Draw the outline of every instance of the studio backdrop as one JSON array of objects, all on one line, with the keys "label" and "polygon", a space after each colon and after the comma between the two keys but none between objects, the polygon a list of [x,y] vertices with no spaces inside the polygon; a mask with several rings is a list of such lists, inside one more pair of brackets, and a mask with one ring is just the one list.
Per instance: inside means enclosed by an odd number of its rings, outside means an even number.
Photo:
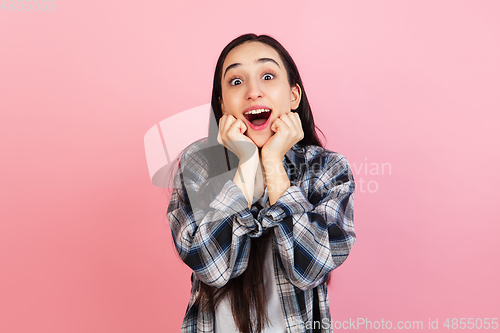
[{"label": "studio backdrop", "polygon": [[[347,157],[355,179],[354,219],[357,241],[345,263],[333,272],[328,291],[334,331],[377,331],[381,330],[489,332],[499,329],[500,185],[500,138],[498,127],[500,120],[500,2],[493,0],[401,1],[397,0],[263,1],[104,1],[5,0],[0,5],[0,145],[1,149],[0,222],[0,332],[100,333],[179,332],[190,294],[190,269],[177,257],[166,215],[170,191],[152,182],[146,155],[145,136],[152,128],[160,134],[162,121],[210,103],[214,66],[223,47],[232,39],[247,32],[270,35],[282,43],[297,63],[317,125],[325,135],[326,147]],[[210,116],[188,117],[158,138],[159,153],[193,135]]]}]

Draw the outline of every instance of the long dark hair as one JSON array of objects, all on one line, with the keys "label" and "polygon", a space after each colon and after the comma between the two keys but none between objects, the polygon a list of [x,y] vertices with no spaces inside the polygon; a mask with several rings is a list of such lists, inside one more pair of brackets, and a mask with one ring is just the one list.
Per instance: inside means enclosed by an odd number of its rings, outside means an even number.
[{"label": "long dark hair", "polygon": [[[207,149],[204,154],[210,167],[209,178],[218,175],[222,169],[234,169],[239,164],[236,156],[217,142],[218,128],[219,119],[223,116],[219,101],[222,97],[222,76],[223,64],[229,52],[237,46],[247,42],[259,42],[272,47],[279,55],[286,69],[290,87],[299,84],[302,94],[300,103],[296,111],[300,117],[305,137],[297,144],[302,145],[314,145],[324,147],[319,139],[316,130],[320,130],[315,126],[311,108],[296,65],[290,55],[278,41],[267,35],[246,34],[233,39],[222,51],[217,62],[214,75],[211,103],[213,114],[210,118],[209,127],[208,146],[213,148]],[[200,281],[200,291],[195,304],[214,313],[217,306],[225,296],[229,297],[234,320],[239,330],[243,333],[261,332],[268,322],[266,297],[263,279],[264,267],[264,240],[272,234],[268,233],[262,237],[252,238],[248,266],[244,273],[237,277],[230,280],[224,287],[217,289],[209,286]],[[204,184],[202,192],[199,197],[207,201],[205,205],[214,198],[223,184]],[[252,325],[252,311],[255,315],[255,325]]]},{"label": "long dark hair", "polygon": [[217,143],[218,127],[219,120],[222,116],[222,111],[219,101],[222,97],[222,76],[223,64],[229,52],[237,46],[247,42],[259,42],[270,46],[276,50],[285,66],[290,87],[294,87],[297,83],[300,87],[302,92],[301,102],[295,112],[299,113],[304,133],[304,138],[298,143],[304,145],[315,145],[323,147],[322,143],[318,138],[316,130],[322,133],[315,125],[311,109],[299,72],[295,63],[285,48],[275,39],[267,35],[244,34],[231,41],[223,50],[220,55],[216,65],[214,77],[211,101],[211,105],[214,117],[210,117],[209,134],[209,142],[213,144]]}]

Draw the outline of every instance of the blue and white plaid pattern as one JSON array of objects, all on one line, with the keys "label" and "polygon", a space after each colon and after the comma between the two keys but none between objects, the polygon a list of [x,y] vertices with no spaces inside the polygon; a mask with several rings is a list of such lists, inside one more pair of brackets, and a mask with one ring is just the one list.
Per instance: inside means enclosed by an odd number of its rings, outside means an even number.
[{"label": "blue and white plaid pattern", "polygon": [[[200,140],[189,146],[181,157],[167,214],[175,244],[181,258],[193,271],[191,296],[180,333],[213,332],[214,322],[213,314],[202,311],[193,304],[198,295],[200,281],[217,288],[223,287],[229,279],[239,276],[247,268],[252,237],[260,236],[265,229],[272,229],[274,234],[272,243],[275,277],[288,333],[313,332],[313,321],[330,324],[330,315],[326,279],[331,271],[341,265],[346,259],[355,241],[353,222],[353,196],[355,185],[351,170],[345,157],[317,146],[304,146],[296,145],[289,150],[282,161],[292,184],[274,205],[270,206],[267,193],[249,209],[243,192],[228,178],[220,192],[207,208],[190,204],[198,202],[196,196],[208,176],[208,165],[198,152],[205,147],[206,140]],[[320,332],[332,332],[330,325],[321,325]]]}]

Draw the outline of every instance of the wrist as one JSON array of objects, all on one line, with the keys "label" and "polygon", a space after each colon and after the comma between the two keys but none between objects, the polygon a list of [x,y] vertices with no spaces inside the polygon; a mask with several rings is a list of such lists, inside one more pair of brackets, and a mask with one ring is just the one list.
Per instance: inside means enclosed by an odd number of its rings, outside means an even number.
[{"label": "wrist", "polygon": [[268,161],[271,163],[277,163],[278,161],[281,163],[284,157],[284,154],[282,154],[272,151],[266,149],[266,147],[263,147],[261,151],[261,158],[264,163],[264,161]]},{"label": "wrist", "polygon": [[266,170],[266,178],[269,196],[270,204],[273,205],[283,194],[291,185],[288,177],[282,165],[281,164],[281,168],[275,169],[274,173],[269,175]]},{"label": "wrist", "polygon": [[260,161],[259,156],[258,154],[254,154],[249,158],[245,160],[240,160],[238,166],[238,168],[243,169],[246,171],[251,172],[256,172],[259,166]]},{"label": "wrist", "polygon": [[278,173],[284,172],[283,159],[280,159],[276,157],[271,157],[273,158],[263,158],[262,161],[262,165],[266,174],[271,175],[276,174],[276,172],[280,172]]}]

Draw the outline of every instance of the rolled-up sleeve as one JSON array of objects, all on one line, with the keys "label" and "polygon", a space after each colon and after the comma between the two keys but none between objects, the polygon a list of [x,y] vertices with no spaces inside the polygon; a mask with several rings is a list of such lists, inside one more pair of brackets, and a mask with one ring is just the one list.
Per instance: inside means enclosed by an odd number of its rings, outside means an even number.
[{"label": "rolled-up sleeve", "polygon": [[206,183],[208,176],[208,162],[192,149],[187,149],[180,160],[178,170],[175,176],[174,187],[167,212],[167,216],[176,248],[182,260],[193,270],[200,280],[208,285],[219,288],[225,285],[231,278],[241,275],[245,270],[248,264],[251,237],[259,237],[262,233],[262,225],[254,217],[249,209],[245,196],[232,180],[227,180],[220,191],[208,205],[202,205],[200,186]]},{"label": "rolled-up sleeve", "polygon": [[261,222],[264,229],[273,227],[280,259],[286,276],[293,285],[303,290],[314,287],[330,272],[341,265],[346,259],[356,240],[353,223],[353,197],[355,186],[353,176],[346,158],[338,153],[329,153],[321,160],[322,164],[316,173],[310,170],[303,177],[299,185],[290,186],[280,198],[271,206],[260,211],[257,220]]}]

